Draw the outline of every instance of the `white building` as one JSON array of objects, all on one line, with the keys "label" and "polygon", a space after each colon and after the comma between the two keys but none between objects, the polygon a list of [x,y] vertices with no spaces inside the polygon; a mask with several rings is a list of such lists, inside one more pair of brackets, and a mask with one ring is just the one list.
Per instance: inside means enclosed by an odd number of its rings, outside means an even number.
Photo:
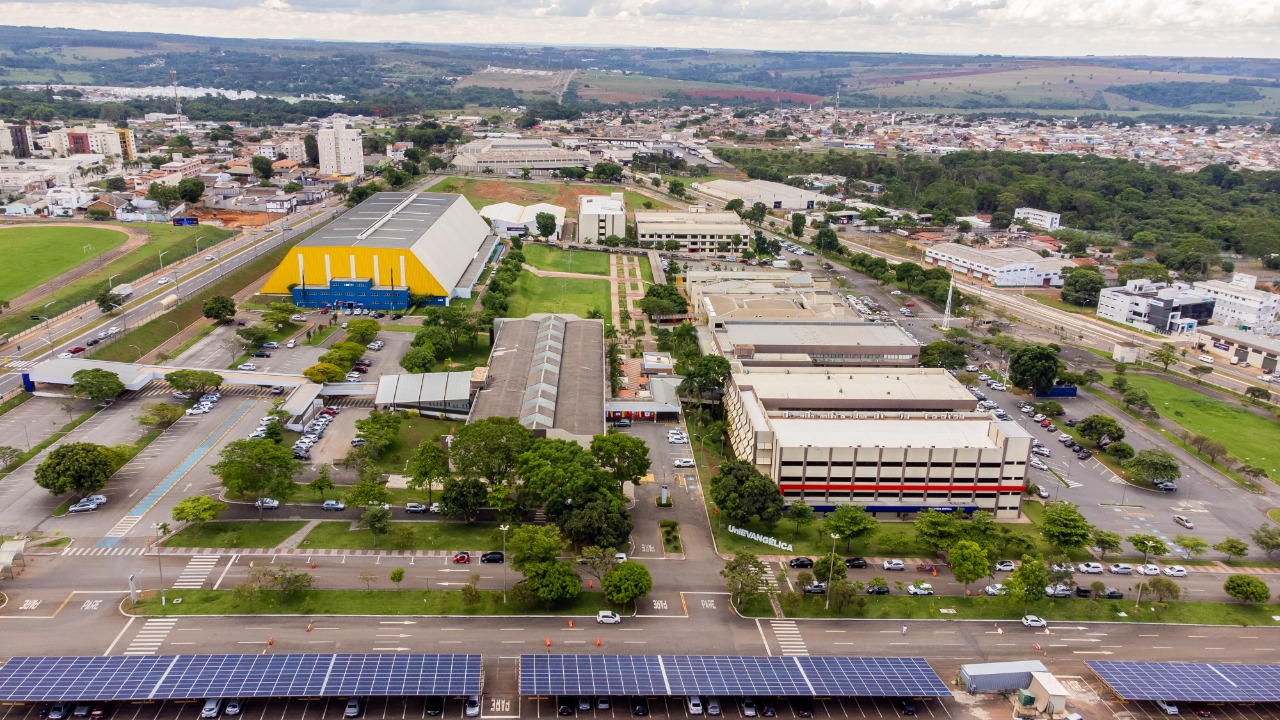
[{"label": "white building", "polygon": [[76,211],[87,206],[92,199],[89,194],[79,189],[70,187],[55,187],[48,190],[45,196],[49,214],[58,217],[70,217],[75,215]]},{"label": "white building", "polygon": [[335,120],[332,125],[319,130],[316,137],[319,157],[319,170],[321,175],[330,176],[362,176],[364,170],[362,140],[362,131],[349,127],[345,121]]},{"label": "white building", "polygon": [[0,121],[0,156],[19,158],[29,158],[32,154],[31,134],[26,123],[10,124]]},{"label": "white building", "polygon": [[305,146],[302,140],[293,138],[279,140],[273,139],[262,140],[255,149],[255,155],[266,157],[274,162],[282,157],[300,163],[306,162]]},{"label": "white building", "polygon": [[[635,211],[636,237],[641,247],[654,247],[672,240],[679,243],[681,252],[696,253],[736,253],[742,249],[748,249],[748,239],[752,233],[735,212],[709,212],[704,208],[696,208],[686,212],[658,211]],[[740,241],[736,248],[732,243],[735,237]]]},{"label": "white building", "polygon": [[1027,207],[1015,208],[1013,219],[1022,221],[1026,224],[1049,231],[1060,229],[1060,214]]},{"label": "white building", "polygon": [[1280,312],[1280,295],[1256,289],[1257,276],[1235,273],[1230,282],[1214,280],[1195,283],[1195,287],[1214,298],[1216,302],[1212,318],[1216,324],[1262,334],[1271,334],[1278,331],[1277,316]]},{"label": "white building", "polygon": [[967,276],[978,282],[999,287],[1024,286],[1061,287],[1063,283],[1062,269],[1075,266],[1071,261],[1057,258],[1045,258],[1029,248],[1013,247],[981,249],[953,243],[942,243],[926,249],[924,264],[943,267],[959,276]]},{"label": "white building", "polygon": [[704,183],[694,183],[695,190],[727,203],[734,199],[741,199],[748,208],[757,202],[763,203],[766,208],[780,210],[811,210],[816,208],[818,202],[825,202],[832,199],[821,194],[779,183],[761,180],[740,181],[722,180],[715,180]]},{"label": "white building", "polygon": [[536,218],[539,213],[550,213],[556,218],[555,232],[547,239],[560,240],[567,209],[556,205],[545,203],[539,203],[526,206],[506,202],[486,206],[479,211],[480,215],[489,220],[494,234],[506,237],[525,235],[539,236]]},{"label": "white building", "polygon": [[165,180],[171,184],[175,184],[182,179],[197,178],[202,174],[202,163],[197,158],[186,158],[180,153],[174,153],[171,161],[161,165],[158,170],[170,176]]},{"label": "white building", "polygon": [[492,137],[476,140],[459,147],[452,163],[458,170],[469,172],[482,172],[487,169],[495,173],[518,175],[525,169],[545,176],[554,170],[566,167],[588,168],[591,162],[590,152],[583,150],[571,150],[554,146],[548,139],[530,139]]},{"label": "white building", "polygon": [[626,236],[626,210],[623,192],[614,192],[610,196],[586,195],[579,197],[579,209],[576,239],[578,243],[599,243],[611,235],[621,238]]},{"label": "white building", "polygon": [[1168,334],[1182,334],[1192,332],[1214,314],[1214,300],[1204,290],[1182,283],[1169,284],[1141,279],[1128,281],[1124,287],[1105,288],[1100,292],[1097,313],[1098,317],[1133,326],[1146,331]]},{"label": "white building", "polygon": [[113,156],[119,160],[129,161],[133,158],[134,141],[132,130],[115,128],[109,125],[100,124],[90,127],[78,126],[50,131],[45,137],[47,148],[56,156],[65,157],[75,155],[95,154],[106,156]]}]

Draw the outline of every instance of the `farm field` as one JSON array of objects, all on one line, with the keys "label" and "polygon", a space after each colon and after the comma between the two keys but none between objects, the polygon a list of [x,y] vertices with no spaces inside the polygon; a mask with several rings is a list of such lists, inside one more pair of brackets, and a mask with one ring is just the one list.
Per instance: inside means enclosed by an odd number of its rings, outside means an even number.
[{"label": "farm field", "polygon": [[613,284],[605,280],[596,280],[538,277],[526,271],[522,273],[514,284],[509,298],[510,306],[506,316],[518,318],[537,313],[566,313],[585,318],[591,310],[596,309],[607,317],[610,310],[610,289]]},{"label": "farm field", "polygon": [[[488,205],[503,202],[530,204],[541,202],[550,203],[566,208],[568,217],[576,217],[579,197],[590,195],[607,195],[618,190],[617,186],[558,183],[521,182],[473,178],[445,178],[430,188],[429,192],[456,193],[463,194],[474,208],[478,210]],[[628,190],[623,192],[628,208],[642,207],[645,201],[652,203],[654,209],[672,209],[669,205]]]},{"label": "farm field", "polygon": [[0,299],[10,300],[84,263],[93,261],[103,254],[127,241],[128,236],[123,232],[105,227],[73,226],[49,226],[21,225],[12,227],[0,228],[0,244],[5,250],[5,262],[0,265]]},{"label": "farm field", "polygon": [[527,263],[541,270],[560,272],[568,272],[607,276],[609,272],[609,254],[601,252],[580,250],[576,251],[559,249],[532,243],[526,243],[521,247]]},{"label": "farm field", "polygon": [[740,97],[756,100],[788,99],[803,102],[814,102],[819,96],[750,87],[726,83],[691,81],[644,75],[627,75],[599,72],[582,72],[574,76],[573,85],[582,99],[597,100],[604,103],[639,102],[664,99],[676,93],[699,97],[730,99]]},{"label": "farm field", "polygon": [[466,76],[456,83],[457,88],[467,87],[508,88],[519,95],[550,96],[557,92],[564,82],[567,72],[552,72],[548,74],[533,74],[498,72],[478,72]]}]

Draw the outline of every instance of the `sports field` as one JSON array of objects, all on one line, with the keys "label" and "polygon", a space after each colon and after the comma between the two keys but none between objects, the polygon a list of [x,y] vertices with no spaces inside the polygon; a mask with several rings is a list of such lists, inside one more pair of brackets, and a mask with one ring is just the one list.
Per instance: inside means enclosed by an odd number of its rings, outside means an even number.
[{"label": "sports field", "polygon": [[609,274],[609,255],[605,252],[577,250],[579,251],[564,250],[526,242],[522,248],[527,263],[541,270],[550,271],[580,273],[605,276]]},{"label": "sports field", "polygon": [[611,283],[605,280],[596,280],[538,277],[527,271],[522,273],[514,284],[509,299],[510,305],[506,316],[518,318],[537,313],[569,313],[585,318],[593,308],[607,317],[611,308],[609,295]]},{"label": "sports field", "polygon": [[7,301],[86,262],[90,262],[126,241],[128,237],[125,233],[104,227],[32,226],[18,226],[0,229],[0,246],[4,253],[4,262],[0,264],[0,299]]}]

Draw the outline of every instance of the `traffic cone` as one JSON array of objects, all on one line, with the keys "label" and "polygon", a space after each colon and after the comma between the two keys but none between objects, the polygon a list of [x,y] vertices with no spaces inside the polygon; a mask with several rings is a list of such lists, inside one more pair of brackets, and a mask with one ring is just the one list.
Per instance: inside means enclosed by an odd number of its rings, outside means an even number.
[{"label": "traffic cone", "polygon": [[937,577],[937,573],[938,575],[936,568],[934,568],[932,572],[933,577]]},{"label": "traffic cone", "polygon": [[311,569],[316,569],[316,563],[313,561],[312,560],[310,567],[311,565]]},{"label": "traffic cone", "polygon": [[546,646],[549,647],[551,646],[551,640],[548,636],[546,639]]},{"label": "traffic cone", "polygon": [[268,646],[272,646],[274,644],[274,640],[273,637],[269,637],[269,639],[267,643]]},{"label": "traffic cone", "polygon": [[573,629],[574,625],[573,626],[573,621],[571,618],[568,622],[568,625],[569,629]]},{"label": "traffic cone", "polygon": [[589,589],[593,589],[593,580],[588,579],[588,585]]},{"label": "traffic cone", "polygon": [[597,647],[600,647],[601,646],[601,642],[600,637],[597,637],[595,643]]}]

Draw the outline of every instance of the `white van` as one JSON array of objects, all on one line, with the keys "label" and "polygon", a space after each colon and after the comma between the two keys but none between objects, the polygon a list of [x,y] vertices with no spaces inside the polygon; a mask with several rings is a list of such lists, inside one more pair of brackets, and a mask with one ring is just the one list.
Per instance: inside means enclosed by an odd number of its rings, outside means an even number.
[{"label": "white van", "polygon": [[1230,358],[1230,364],[1234,366],[1239,364],[1240,360],[1238,357],[1234,356]]},{"label": "white van", "polygon": [[1201,355],[1197,358],[1200,362],[1208,364],[1212,364],[1214,361],[1212,357],[1207,355]]}]

